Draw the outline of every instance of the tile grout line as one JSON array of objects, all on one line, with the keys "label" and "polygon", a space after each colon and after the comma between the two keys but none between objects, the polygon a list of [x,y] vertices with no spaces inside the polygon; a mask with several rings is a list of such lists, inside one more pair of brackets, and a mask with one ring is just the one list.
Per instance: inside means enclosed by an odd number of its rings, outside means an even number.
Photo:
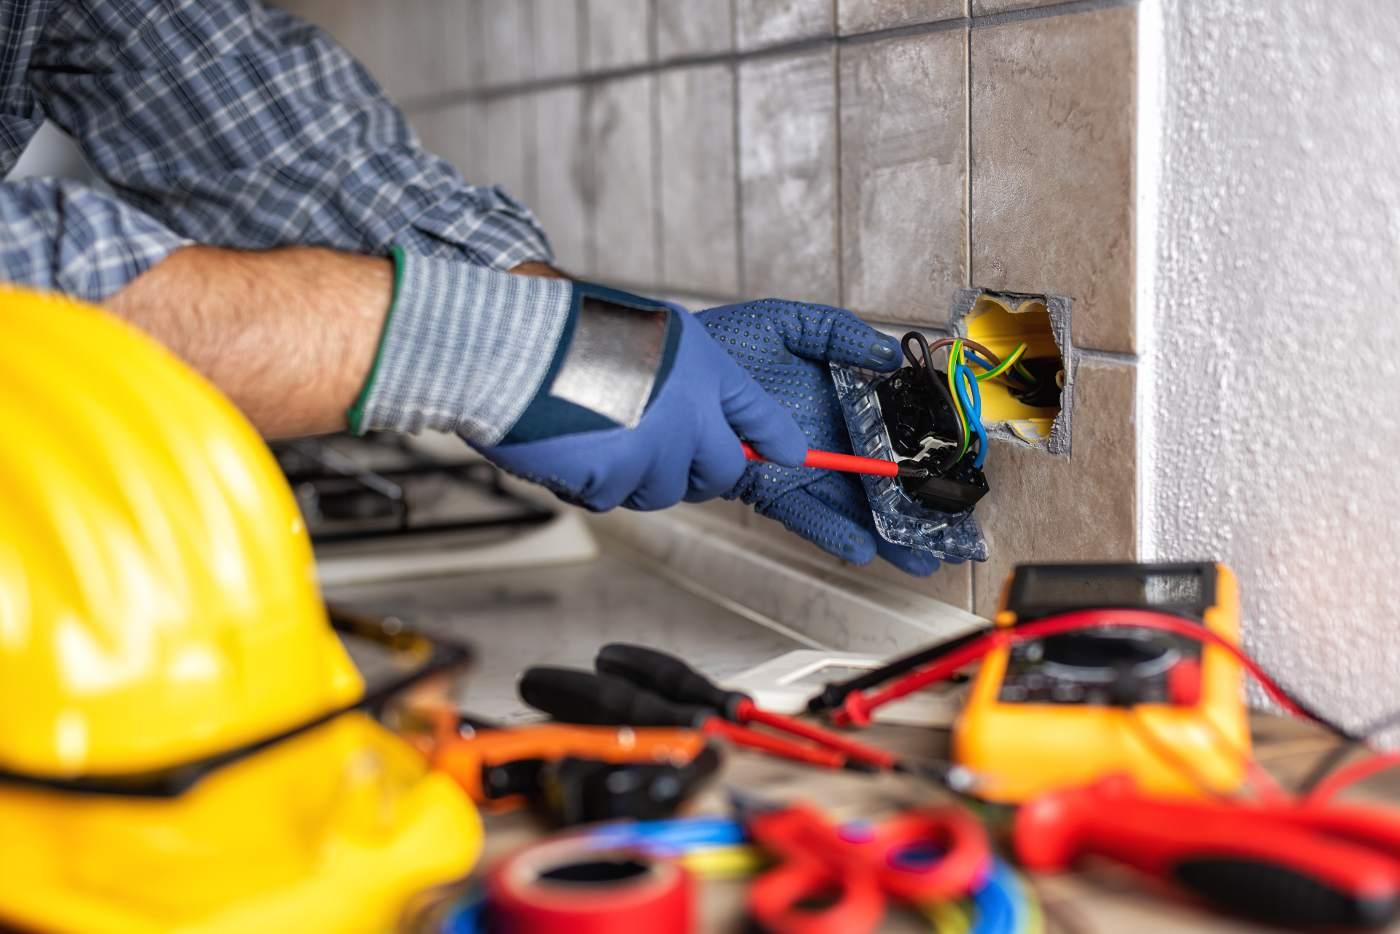
[{"label": "tile grout line", "polygon": [[1141,0],[1068,0],[1063,2],[1042,6],[1011,10],[972,17],[973,27],[993,27],[1015,22],[1022,22],[1061,16],[1068,16],[1126,6],[1136,6]]},{"label": "tile grout line", "polygon": [[964,53],[965,57],[964,111],[965,121],[965,147],[964,151],[966,180],[965,185],[965,264],[964,287],[971,288],[974,280],[973,257],[973,178],[972,155],[973,135],[972,106],[973,94],[972,79],[972,32],[969,28],[965,33]]},{"label": "tile grout line", "polygon": [[[741,133],[742,127],[741,114],[740,63],[736,60],[730,64],[732,79],[732,141],[734,165],[734,178],[733,195],[735,211],[735,267],[737,291],[742,295],[747,289],[747,251],[745,247],[745,235],[743,201],[742,142]],[[737,47],[738,37],[738,21],[737,0],[729,0],[731,48]]]},{"label": "tile grout line", "polygon": [[[965,287],[971,288],[974,280],[973,255],[973,173],[972,161],[973,131],[972,110],[973,104],[972,31],[970,27],[964,32],[965,78],[964,88],[965,144],[964,154],[966,178],[964,194],[965,198],[965,236],[964,240],[965,258]],[[978,578],[984,571],[977,562],[971,562],[967,579],[965,607],[969,612],[976,613],[978,609],[976,603]],[[966,0],[965,9],[970,15],[972,0]],[[948,327],[951,331],[953,321],[949,320]]]},{"label": "tile grout line", "polygon": [[[651,138],[652,195],[653,199],[652,217],[655,254],[652,276],[658,284],[666,281],[666,244],[664,234],[664,221],[662,170],[663,169],[660,96],[661,71],[652,72],[649,82],[649,131]],[[658,33],[657,0],[647,0],[647,11],[646,41],[648,60],[654,62],[658,57]]]},{"label": "tile grout line", "polygon": [[658,283],[666,282],[666,251],[665,247],[662,170],[664,162],[661,150],[662,145],[660,95],[660,74],[648,78],[649,106],[649,128],[652,150],[651,154],[653,210],[653,238],[656,248],[653,276]]},{"label": "tile grout line", "polygon": [[966,27],[972,29],[1001,26],[1010,23],[1095,12],[1112,8],[1136,6],[1143,0],[1072,0],[1047,6],[975,16],[965,15],[947,19],[852,34],[804,38],[744,50],[737,49],[737,22],[734,30],[736,48],[723,52],[678,55],[641,64],[589,71],[585,61],[587,17],[580,18],[580,68],[578,74],[509,82],[500,85],[448,90],[433,94],[408,97],[397,103],[403,112],[417,114],[485,99],[537,92],[571,85],[600,83],[663,70],[795,55],[825,47],[867,43],[923,35]]},{"label": "tile grout line", "polygon": [[1071,349],[1076,362],[1084,360],[1103,362],[1107,362],[1137,366],[1143,358],[1139,354],[1130,352],[1112,351],[1084,348],[1076,345]]},{"label": "tile grout line", "polygon": [[[843,307],[847,306],[845,263],[844,198],[844,172],[842,93],[842,72],[843,50],[838,44],[832,56],[834,156],[833,161],[833,199],[836,288],[836,305]],[[837,25],[836,0],[832,1],[833,28]]]}]

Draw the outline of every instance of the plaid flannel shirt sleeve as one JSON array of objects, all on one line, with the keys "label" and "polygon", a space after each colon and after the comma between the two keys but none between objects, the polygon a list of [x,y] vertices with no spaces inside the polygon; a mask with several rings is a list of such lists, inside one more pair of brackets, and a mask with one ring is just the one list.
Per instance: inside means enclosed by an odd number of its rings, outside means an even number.
[{"label": "plaid flannel shirt sleeve", "polygon": [[506,269],[530,260],[552,261],[547,239],[530,211],[499,188],[468,185],[448,163],[424,151],[404,118],[362,66],[318,28],[251,0],[69,0],[56,5],[29,63],[28,78],[47,115],[78,140],[94,168],[122,198],[180,235],[211,245],[259,249],[299,243],[385,256],[393,245],[423,255]]},{"label": "plaid flannel shirt sleeve", "polygon": [[0,274],[5,280],[60,292],[94,302],[102,301],[178,247],[189,242],[144,213],[108,195],[73,182],[50,179],[27,179],[0,185]]},{"label": "plaid flannel shirt sleeve", "polygon": [[[543,375],[534,361],[544,349],[525,340],[484,339],[481,335],[558,334],[569,311],[568,289],[515,286],[476,272],[506,270],[526,261],[553,261],[548,241],[532,213],[498,187],[469,185],[447,162],[424,151],[404,118],[362,66],[318,28],[252,0],[70,0],[55,6],[29,61],[28,79],[46,115],[78,140],[90,162],[128,208],[73,196],[36,209],[32,198],[12,210],[31,211],[38,237],[47,230],[49,254],[85,253],[96,270],[87,297],[108,295],[184,239],[210,245],[257,249],[289,245],[315,245],[372,255],[400,254],[432,261],[432,286],[405,281],[385,334],[376,373],[399,381],[370,399],[393,398],[395,405],[365,405],[356,429],[477,426],[467,432],[487,443],[508,430],[518,400],[529,400]],[[431,356],[453,361],[451,380],[414,359],[422,349],[393,336],[394,327],[460,342]],[[462,397],[464,380],[488,387],[490,403],[480,412],[445,414],[444,380]],[[454,314],[470,317],[452,328],[441,323]],[[427,266],[400,262],[400,275]],[[454,307],[426,307],[429,296]],[[55,217],[61,207],[69,210],[67,225]],[[434,327],[415,320],[431,312]]]}]

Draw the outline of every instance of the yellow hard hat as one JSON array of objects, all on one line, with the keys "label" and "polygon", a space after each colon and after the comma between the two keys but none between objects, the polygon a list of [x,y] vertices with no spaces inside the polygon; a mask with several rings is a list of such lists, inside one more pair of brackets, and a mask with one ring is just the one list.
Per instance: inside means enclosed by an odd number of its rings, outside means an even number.
[{"label": "yellow hard hat", "polygon": [[42,930],[109,931],[383,930],[412,892],[465,873],[478,853],[481,827],[469,800],[447,777],[427,771],[421,755],[369,718],[351,712],[212,773],[184,794],[166,800],[79,792],[85,782],[160,771],[276,736],[356,701],[364,685],[326,620],[308,539],[291,492],[255,431],[215,389],[143,333],[98,310],[58,297],[0,286],[0,426],[0,829],[0,920]]}]

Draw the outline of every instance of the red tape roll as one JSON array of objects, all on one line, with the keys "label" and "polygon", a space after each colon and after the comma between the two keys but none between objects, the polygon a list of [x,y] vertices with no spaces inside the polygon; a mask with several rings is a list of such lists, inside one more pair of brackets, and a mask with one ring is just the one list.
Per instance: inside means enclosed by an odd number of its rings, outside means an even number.
[{"label": "red tape roll", "polygon": [[531,846],[504,860],[491,875],[488,886],[491,930],[500,934],[684,934],[694,929],[694,881],[688,872],[677,863],[660,861],[633,850],[601,849],[580,837],[557,839]]}]

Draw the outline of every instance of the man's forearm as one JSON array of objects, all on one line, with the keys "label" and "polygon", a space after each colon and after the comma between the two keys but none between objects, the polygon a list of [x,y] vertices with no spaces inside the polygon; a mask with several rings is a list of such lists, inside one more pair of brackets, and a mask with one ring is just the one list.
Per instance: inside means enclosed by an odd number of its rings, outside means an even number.
[{"label": "man's forearm", "polygon": [[[369,374],[392,295],[392,261],[317,248],[293,247],[256,252],[195,246],[178,249],[105,302],[108,308],[158,339],[221,388],[268,438],[340,431],[346,427],[346,414]],[[544,263],[526,263],[512,271],[532,275],[560,275]]]},{"label": "man's forearm", "polygon": [[367,377],[392,296],[393,269],[390,260],[302,247],[252,252],[197,246],[178,249],[105,302],[108,308],[156,338],[218,385],[266,436],[277,437],[330,432],[345,428],[345,413]]}]

